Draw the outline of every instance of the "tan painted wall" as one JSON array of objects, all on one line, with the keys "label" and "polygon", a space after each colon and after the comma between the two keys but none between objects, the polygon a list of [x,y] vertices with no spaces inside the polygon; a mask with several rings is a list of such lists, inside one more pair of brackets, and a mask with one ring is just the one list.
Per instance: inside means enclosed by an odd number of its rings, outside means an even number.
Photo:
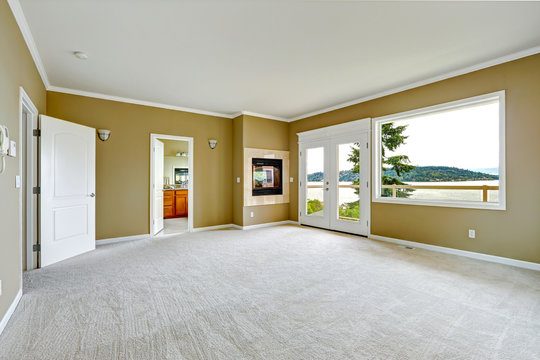
[{"label": "tan painted wall", "polygon": [[[244,148],[252,148],[278,150],[288,150],[289,145],[288,140],[288,123],[269,119],[245,115],[241,115],[234,119],[233,132],[233,153],[234,157],[233,161],[234,175],[233,196],[234,200],[233,211],[234,223],[238,225],[244,226],[288,220],[289,216],[288,204],[265,205],[244,207],[243,195],[244,181],[243,159],[244,153]],[[241,183],[236,183],[236,177],[241,177]],[[254,212],[254,218],[250,217],[250,212]]]},{"label": "tan painted wall", "polygon": [[[253,148],[277,150],[289,150],[288,137],[288,132],[289,124],[285,122],[245,115],[244,114],[243,135],[243,144],[244,148]],[[274,205],[246,206],[243,211],[243,225],[246,226],[258,224],[288,220],[289,216],[289,204],[276,204]],[[250,212],[254,212],[254,218],[250,217]],[[288,181],[288,179],[283,179],[283,181]]]},{"label": "tan painted wall", "polygon": [[[499,211],[372,203],[372,234],[380,235],[447,247],[540,263],[540,187],[535,185],[540,176],[540,168],[537,164],[540,153],[540,54],[529,57],[366,102],[290,123],[289,140],[291,159],[291,176],[298,176],[298,150],[296,133],[326,126],[369,117],[377,117],[506,89],[506,153],[507,175],[507,211]],[[298,186],[292,186],[289,216],[293,221],[298,219]],[[468,228],[476,228],[477,238],[473,240],[467,238]]]},{"label": "tan painted wall", "polygon": [[0,244],[0,277],[3,289],[0,299],[0,319],[2,319],[15,297],[20,288],[21,278],[21,251],[19,214],[21,210],[19,206],[19,189],[14,188],[15,176],[20,173],[19,164],[19,157],[21,153],[19,145],[19,86],[23,87],[41,114],[46,112],[46,95],[45,88],[38,73],[18,26],[6,1],[0,1],[0,123],[9,127],[11,139],[17,141],[17,158],[6,157],[6,171],[0,175]]},{"label": "tan painted wall", "polygon": [[[149,195],[150,133],[194,137],[194,227],[201,227],[232,223],[232,217],[232,159],[232,120],[230,119],[91,98],[47,91],[47,111],[50,116],[97,128],[106,128],[111,130],[111,138],[106,142],[96,141],[96,235],[98,239],[126,236],[149,233]],[[216,149],[210,149],[207,141],[211,138],[219,140]],[[131,182],[119,181],[127,174],[131,175]]]}]

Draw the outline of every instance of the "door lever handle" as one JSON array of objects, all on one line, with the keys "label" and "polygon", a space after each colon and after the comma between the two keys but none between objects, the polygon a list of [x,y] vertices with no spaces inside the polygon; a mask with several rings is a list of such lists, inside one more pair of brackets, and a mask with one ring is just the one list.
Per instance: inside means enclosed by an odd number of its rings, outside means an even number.
[{"label": "door lever handle", "polygon": [[88,196],[91,197],[92,197],[92,198],[96,196],[95,193],[92,193]]}]

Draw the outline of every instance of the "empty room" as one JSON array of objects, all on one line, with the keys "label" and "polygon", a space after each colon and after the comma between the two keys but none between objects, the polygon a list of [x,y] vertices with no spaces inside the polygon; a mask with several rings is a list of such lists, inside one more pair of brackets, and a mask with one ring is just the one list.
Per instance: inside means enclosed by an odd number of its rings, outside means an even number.
[{"label": "empty room", "polygon": [[1,0],[0,11],[0,360],[31,359],[292,359],[469,359],[540,360],[540,188],[536,180],[540,178],[540,1],[410,1],[88,0]]}]

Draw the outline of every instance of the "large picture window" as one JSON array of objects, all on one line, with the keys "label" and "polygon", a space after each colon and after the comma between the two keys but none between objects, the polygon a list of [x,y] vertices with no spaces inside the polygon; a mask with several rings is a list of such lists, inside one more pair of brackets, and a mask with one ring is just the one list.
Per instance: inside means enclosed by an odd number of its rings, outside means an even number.
[{"label": "large picture window", "polygon": [[498,92],[420,109],[373,119],[374,166],[373,171],[373,201],[391,203],[492,209],[505,211],[505,91]]}]

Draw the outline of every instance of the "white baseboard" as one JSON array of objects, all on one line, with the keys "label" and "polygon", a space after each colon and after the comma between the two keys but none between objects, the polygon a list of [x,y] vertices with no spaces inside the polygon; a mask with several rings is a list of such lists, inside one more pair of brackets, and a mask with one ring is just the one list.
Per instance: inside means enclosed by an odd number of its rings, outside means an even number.
[{"label": "white baseboard", "polygon": [[288,224],[294,224],[298,225],[298,222],[289,220],[286,220],[282,221],[257,224],[245,226],[240,226],[236,225],[237,229],[248,230],[274,226]]},{"label": "white baseboard", "polygon": [[540,263],[536,263],[518,260],[509,258],[462,250],[433,245],[410,241],[398,239],[382,236],[370,234],[368,238],[402,245],[424,249],[438,252],[448,254],[456,255],[480,260],[497,263],[533,270],[540,271]]},{"label": "white baseboard", "polygon": [[0,323],[0,335],[1,335],[6,326],[14,312],[18,304],[22,297],[22,289],[19,289],[19,290],[15,298],[2,319]]},{"label": "white baseboard", "polygon": [[102,245],[115,243],[128,241],[146,239],[146,238],[150,238],[150,234],[140,234],[142,235],[137,235],[122,237],[110,238],[106,239],[96,240],[96,245]]},{"label": "white baseboard", "polygon": [[294,224],[298,225],[298,221],[285,220],[283,221],[275,222],[258,224],[246,226],[242,226],[234,224],[226,224],[206,227],[194,228],[193,232],[207,231],[223,229],[228,228],[234,228],[240,230],[248,230],[273,226],[287,224]]},{"label": "white baseboard", "polygon": [[193,232],[209,231],[222,229],[229,228],[237,228],[237,225],[233,224],[221,224],[223,225],[219,225],[204,227],[193,228]]}]

